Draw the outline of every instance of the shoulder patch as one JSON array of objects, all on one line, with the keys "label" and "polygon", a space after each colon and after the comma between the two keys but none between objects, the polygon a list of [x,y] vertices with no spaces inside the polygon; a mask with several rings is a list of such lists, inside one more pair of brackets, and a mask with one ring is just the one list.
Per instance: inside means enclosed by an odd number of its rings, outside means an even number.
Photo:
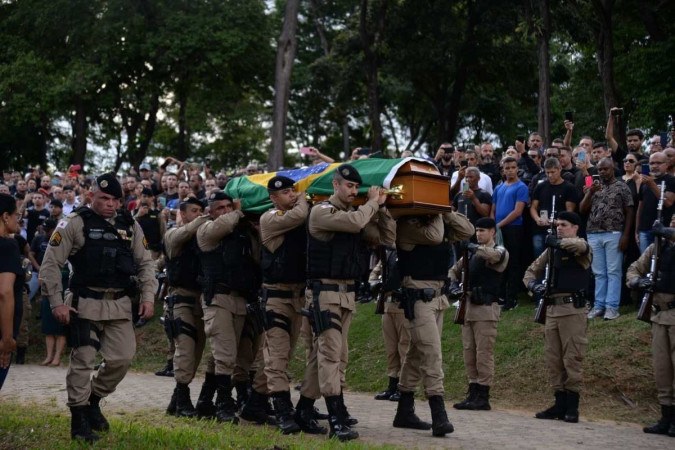
[{"label": "shoulder patch", "polygon": [[148,242],[145,236],[144,236],[142,241],[143,245],[146,250],[150,247],[148,247]]},{"label": "shoulder patch", "polygon": [[65,228],[68,222],[69,221],[64,220],[60,220],[57,225],[56,228]]},{"label": "shoulder patch", "polygon": [[278,216],[283,216],[285,213],[285,211],[279,210],[277,210],[275,214]]},{"label": "shoulder patch", "polygon": [[55,247],[59,246],[62,240],[62,236],[61,236],[59,231],[54,231],[49,241],[49,245]]},{"label": "shoulder patch", "polygon": [[321,209],[332,208],[333,208],[333,204],[332,206],[329,202],[328,204],[322,204],[320,205]]}]

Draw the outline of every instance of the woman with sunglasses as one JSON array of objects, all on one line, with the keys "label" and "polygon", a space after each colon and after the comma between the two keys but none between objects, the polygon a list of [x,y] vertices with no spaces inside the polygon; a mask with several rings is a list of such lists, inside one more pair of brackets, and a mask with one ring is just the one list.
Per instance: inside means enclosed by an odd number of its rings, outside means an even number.
[{"label": "woman with sunglasses", "polygon": [[0,259],[0,389],[3,384],[9,369],[12,353],[16,347],[16,338],[18,334],[22,313],[22,298],[24,278],[24,270],[22,269],[19,249],[16,240],[11,236],[19,231],[16,201],[12,196],[5,194],[0,194],[0,255],[4,255]]},{"label": "woman with sunglasses", "polygon": [[623,160],[623,168],[625,173],[622,177],[623,181],[627,184],[631,191],[634,203],[637,205],[638,195],[641,183],[641,177],[638,170],[640,158],[634,153],[628,153]]}]

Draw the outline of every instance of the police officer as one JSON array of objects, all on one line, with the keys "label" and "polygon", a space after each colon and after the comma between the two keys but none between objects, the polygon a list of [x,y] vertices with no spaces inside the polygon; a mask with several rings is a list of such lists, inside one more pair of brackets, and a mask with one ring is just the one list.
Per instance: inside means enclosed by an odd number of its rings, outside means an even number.
[{"label": "police officer", "polygon": [[675,337],[672,331],[675,326],[675,242],[675,215],[670,223],[670,228],[665,228],[660,222],[654,225],[653,232],[655,236],[662,237],[658,264],[659,272],[653,280],[646,276],[650,271],[652,257],[655,250],[656,242],[650,245],[640,257],[629,268],[627,272],[627,285],[632,288],[651,289],[653,293],[653,311],[651,316],[652,326],[652,359],[658,400],[661,407],[661,418],[656,424],[643,428],[644,433],[657,434],[662,434],[675,437],[675,378],[673,372],[675,365]]},{"label": "police officer", "polygon": [[[193,417],[198,414],[191,403],[189,386],[199,365],[205,344],[203,313],[200,297],[201,289],[198,282],[199,270],[199,252],[196,241],[196,234],[199,227],[208,220],[208,216],[203,215],[203,203],[193,197],[189,197],[178,205],[183,225],[167,230],[164,239],[164,249],[166,260],[168,295],[166,299],[167,313],[164,325],[168,334],[175,344],[175,352],[173,358],[174,377],[177,383],[167,412],[180,417]],[[210,400],[215,392],[214,372],[207,370],[200,400],[205,396]],[[202,411],[202,415],[211,415],[213,411]]]},{"label": "police officer", "polygon": [[[398,302],[392,294],[390,285],[394,277],[398,282],[398,274],[396,270],[396,256],[395,249],[386,249],[383,253],[385,257],[384,261],[380,260],[370,273],[369,281],[373,289],[384,290],[380,295],[384,295],[384,310],[382,316],[382,330],[387,361],[387,373],[389,382],[386,390],[374,395],[376,400],[400,401],[400,394],[398,387],[400,376],[400,372],[410,344],[410,333],[405,324],[404,311],[399,307]],[[389,264],[388,276],[389,280],[384,280],[382,268],[384,264]]]},{"label": "police officer", "polygon": [[475,224],[477,244],[464,241],[460,243],[461,250],[468,249],[469,263],[462,258],[451,268],[449,275],[451,282],[450,294],[458,299],[463,290],[460,286],[463,271],[468,269],[469,290],[464,321],[462,326],[463,356],[469,384],[468,396],[464,401],[454,404],[454,408],[462,410],[490,410],[489,393],[494,375],[494,349],[497,333],[497,326],[500,316],[500,307],[498,303],[499,289],[503,273],[507,265],[509,256],[506,248],[495,244],[496,225],[494,219],[485,217],[477,220]]},{"label": "police officer", "polygon": [[[586,299],[584,290],[588,285],[590,275],[589,270],[592,258],[591,248],[585,240],[577,236],[581,219],[576,213],[564,211],[557,218],[557,236],[549,235],[545,242],[548,248],[527,269],[523,281],[530,291],[539,296],[544,296],[548,291],[545,330],[545,357],[549,373],[549,380],[554,390],[555,402],[553,406],[534,415],[540,419],[557,419],[572,423],[578,422],[579,394],[582,382],[582,366],[587,344],[586,330],[587,320],[585,315]],[[550,252],[552,251],[551,284],[547,290],[543,277]]]},{"label": "police officer", "polygon": [[361,260],[363,242],[394,242],[394,222],[384,205],[387,195],[374,186],[369,189],[367,202],[356,210],[351,207],[363,180],[357,170],[349,164],[342,164],[334,171],[333,182],[334,192],[327,201],[315,205],[310,212],[308,228],[308,295],[312,300],[312,311],[313,315],[320,390],[325,399],[329,414],[330,436],[343,441],[358,438],[358,433],[350,428],[347,422],[349,417],[343,399],[341,381],[345,366],[340,360],[346,360],[348,332],[355,306],[355,281],[361,274],[369,261]]},{"label": "police officer", "polygon": [[237,359],[237,351],[247,312],[247,303],[260,287],[260,269],[258,262],[260,252],[258,234],[246,219],[240,208],[240,203],[221,191],[211,193],[208,200],[210,220],[200,226],[197,232],[197,243],[200,251],[203,276],[201,282],[203,294],[202,301],[205,331],[215,360],[215,377],[217,388],[216,419],[222,422],[238,423],[238,418],[235,414],[236,406],[231,396],[232,378]]},{"label": "police officer", "polygon": [[[106,431],[110,427],[99,407],[100,399],[112,393],[126,374],[136,350],[136,342],[131,319],[131,296],[134,288],[132,277],[137,277],[141,293],[140,316],[146,319],[153,317],[154,297],[157,287],[152,260],[141,228],[125,210],[118,210],[123,195],[121,186],[113,172],[98,176],[92,188],[91,206],[78,208],[59,224],[51,237],[40,271],[41,290],[49,299],[54,317],[63,324],[70,324],[72,350],[69,369],[66,378],[68,401],[72,416],[71,425],[71,438],[92,442],[100,438],[94,431]],[[68,292],[63,292],[61,268],[70,260],[73,270]],[[92,378],[91,373],[98,350],[105,361]]]},{"label": "police officer", "polygon": [[166,232],[166,212],[164,215],[159,209],[155,208],[155,198],[152,190],[148,188],[144,188],[141,194],[141,198],[134,216],[134,218],[141,226],[144,232],[153,260],[158,259],[161,254],[163,238]]},{"label": "police officer", "polygon": [[[402,283],[403,298],[402,303],[411,337],[410,347],[401,371],[399,387],[401,394],[393,424],[395,428],[432,429],[433,436],[441,437],[453,432],[454,428],[448,419],[443,397],[444,393],[442,362],[441,337],[444,311],[450,306],[443,291],[448,275],[453,241],[468,239],[474,234],[474,227],[466,217],[458,213],[448,213],[444,215],[414,216],[402,217],[397,220],[397,238],[396,242]],[[414,412],[414,393],[420,381],[423,383],[432,414],[432,424],[420,420]]]}]

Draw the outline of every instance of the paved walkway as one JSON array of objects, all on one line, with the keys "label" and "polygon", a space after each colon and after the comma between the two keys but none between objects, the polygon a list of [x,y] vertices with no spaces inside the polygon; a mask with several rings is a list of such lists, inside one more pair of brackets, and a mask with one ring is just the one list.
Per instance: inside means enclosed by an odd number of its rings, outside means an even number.
[{"label": "paved walkway", "polygon": [[[372,400],[372,395],[352,393],[345,393],[345,400],[351,414],[360,420],[356,427],[363,441],[392,444],[406,448],[436,449],[440,448],[491,449],[632,449],[675,449],[675,438],[643,434],[640,426],[631,424],[618,424],[583,420],[576,425],[557,421],[543,421],[534,419],[531,412],[496,410],[484,412],[457,411],[448,406],[449,416],[457,431],[443,438],[433,438],[430,431],[402,430],[391,427],[396,407],[394,402]],[[58,408],[66,409],[65,368],[48,368],[32,365],[19,366],[13,365],[0,395],[0,404],[5,400],[32,402],[55,403]],[[105,400],[104,410],[109,412],[145,409],[153,409],[162,415],[174,385],[173,379],[146,374],[130,373],[122,382],[115,393]],[[417,400],[417,412],[422,419],[430,421],[430,413],[426,403]],[[192,390],[193,401],[197,398],[202,379],[197,379]],[[318,402],[320,409],[326,411],[323,402]]]}]

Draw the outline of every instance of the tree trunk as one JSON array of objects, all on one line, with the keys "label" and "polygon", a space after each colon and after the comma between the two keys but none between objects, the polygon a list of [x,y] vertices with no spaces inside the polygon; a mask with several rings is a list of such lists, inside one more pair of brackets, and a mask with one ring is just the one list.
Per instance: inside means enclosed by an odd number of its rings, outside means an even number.
[{"label": "tree trunk", "polygon": [[187,89],[183,86],[180,85],[178,95],[179,110],[178,115],[178,139],[177,143],[176,156],[179,160],[183,161],[189,157],[189,136],[187,120],[187,104],[188,100]]},{"label": "tree trunk", "polygon": [[268,157],[267,164],[269,171],[275,171],[282,165],[285,151],[285,142],[288,108],[290,93],[291,75],[297,47],[296,34],[299,4],[299,0],[287,0],[284,15],[284,20],[280,37],[278,41],[275,72],[275,90],[271,136],[271,150]]},{"label": "tree trunk", "polygon": [[550,15],[550,5],[549,0],[539,0],[539,9],[541,22],[541,26],[537,33],[539,77],[538,102],[538,131],[543,136],[544,145],[548,145],[551,141],[551,109],[550,98],[551,94],[550,89],[550,64],[549,46],[551,30]]},{"label": "tree trunk", "polygon": [[597,12],[598,26],[595,28],[596,32],[596,49],[598,65],[603,93],[603,97],[605,109],[605,114],[608,115],[611,108],[620,105],[619,98],[614,79],[613,56],[614,51],[613,46],[612,27],[612,12],[614,4],[614,0],[594,0],[593,5]]},{"label": "tree trunk", "polygon": [[[369,15],[368,10],[369,7],[368,0],[361,0],[360,23],[360,36],[364,54],[364,63],[367,91],[367,102],[369,107],[369,111],[371,142],[371,152],[381,151],[383,146],[381,114],[378,77],[379,61],[376,48],[376,44],[383,32],[385,22],[387,6],[387,0],[380,0],[380,6],[373,18],[374,24],[369,23],[368,18]],[[375,30],[370,33],[369,30]]]},{"label": "tree trunk", "polygon": [[72,144],[73,155],[71,160],[71,164],[78,164],[85,168],[85,161],[87,145],[87,138],[88,126],[86,112],[86,105],[84,100],[78,96],[75,100],[75,114],[73,124],[73,131]]}]

